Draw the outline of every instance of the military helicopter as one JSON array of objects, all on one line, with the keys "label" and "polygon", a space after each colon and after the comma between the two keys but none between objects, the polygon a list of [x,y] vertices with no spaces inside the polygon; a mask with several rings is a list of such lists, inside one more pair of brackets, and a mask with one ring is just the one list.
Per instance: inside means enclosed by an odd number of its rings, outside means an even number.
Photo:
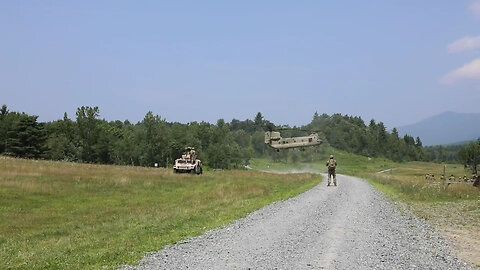
[{"label": "military helicopter", "polygon": [[265,132],[265,144],[273,148],[278,152],[282,149],[300,148],[300,150],[305,150],[306,147],[316,146],[321,144],[323,142],[319,138],[318,133],[311,133],[310,135],[301,137],[296,137],[282,138],[279,131],[275,131],[271,129]]}]

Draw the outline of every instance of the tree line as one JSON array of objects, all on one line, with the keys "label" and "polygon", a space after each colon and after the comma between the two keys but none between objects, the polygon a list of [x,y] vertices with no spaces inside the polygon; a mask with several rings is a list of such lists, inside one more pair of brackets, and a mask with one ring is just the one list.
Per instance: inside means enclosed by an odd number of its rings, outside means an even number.
[{"label": "tree line", "polygon": [[459,155],[459,151],[465,147],[465,144],[455,144],[451,145],[442,145],[428,146],[424,147],[425,154],[428,161],[436,162],[440,162],[457,163],[461,162]]},{"label": "tree line", "polygon": [[[193,122],[186,124],[168,122],[159,116],[149,111],[142,120],[134,124],[128,121],[107,121],[100,118],[100,111],[98,107],[83,106],[77,109],[75,120],[71,120],[65,112],[63,119],[42,123],[37,122],[38,116],[9,111],[5,104],[0,111],[0,154],[26,158],[38,158],[79,162],[92,163],[150,166],[157,162],[160,166],[170,166],[181,154],[186,146],[192,146],[198,149],[199,156],[206,165],[215,168],[234,168],[239,167],[252,156],[256,148],[258,153],[263,146],[252,147],[252,138],[242,129],[232,130],[231,125],[221,119],[215,124],[204,122]],[[259,130],[260,126],[246,128],[251,134],[252,130]],[[247,120],[247,125],[252,126]]]},{"label": "tree line", "polygon": [[385,157],[395,161],[401,161],[424,160],[426,156],[423,149],[421,139],[418,137],[414,138],[408,134],[400,137],[397,129],[393,128],[391,132],[388,132],[383,122],[376,122],[373,118],[367,126],[361,117],[351,116],[339,114],[334,114],[330,116],[326,114],[319,115],[315,112],[312,122],[305,127],[308,129],[321,131],[324,134],[325,138],[333,147],[360,155],[372,157]]},{"label": "tree line", "polygon": [[372,119],[368,125],[359,117],[337,114],[331,115],[315,113],[310,123],[300,127],[278,126],[265,119],[261,113],[257,113],[253,119],[240,120],[234,119],[230,122],[220,119],[214,124],[206,122],[193,122],[187,123],[169,122],[149,111],[140,122],[134,123],[127,121],[108,121],[100,118],[100,111],[98,107],[83,106],[77,109],[75,119],[70,119],[65,112],[63,119],[49,122],[38,122],[38,116],[9,111],[5,104],[0,111],[0,154],[28,158],[38,158],[79,162],[144,166],[151,166],[155,163],[165,167],[171,166],[175,159],[179,157],[186,146],[192,146],[196,148],[200,158],[205,165],[212,168],[237,168],[248,163],[252,157],[269,157],[274,160],[311,161],[323,159],[322,147],[300,151],[283,151],[277,152],[265,145],[264,140],[265,128],[289,128],[281,133],[283,137],[296,136],[304,136],[316,130],[325,142],[335,148],[370,157],[384,157],[397,161],[424,160],[428,158],[419,137],[414,138],[409,135],[400,137],[395,127],[391,132],[387,131],[385,125]]}]

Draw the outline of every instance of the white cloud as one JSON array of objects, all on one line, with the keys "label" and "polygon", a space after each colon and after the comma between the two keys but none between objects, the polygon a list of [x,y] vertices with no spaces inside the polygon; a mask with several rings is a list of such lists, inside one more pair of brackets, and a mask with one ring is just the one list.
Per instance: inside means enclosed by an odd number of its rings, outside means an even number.
[{"label": "white cloud", "polygon": [[447,50],[448,48],[448,52],[453,53],[465,51],[472,50],[479,48],[480,48],[480,36],[472,37],[468,37],[468,36],[461,39],[457,40],[452,43],[448,45]]},{"label": "white cloud", "polygon": [[480,1],[476,1],[474,2],[470,5],[470,9],[475,15],[480,16]]},{"label": "white cloud", "polygon": [[447,84],[455,82],[461,80],[469,79],[470,80],[480,80],[480,58],[477,58],[471,62],[466,64],[459,68],[452,71],[443,77],[440,81],[443,83]]}]

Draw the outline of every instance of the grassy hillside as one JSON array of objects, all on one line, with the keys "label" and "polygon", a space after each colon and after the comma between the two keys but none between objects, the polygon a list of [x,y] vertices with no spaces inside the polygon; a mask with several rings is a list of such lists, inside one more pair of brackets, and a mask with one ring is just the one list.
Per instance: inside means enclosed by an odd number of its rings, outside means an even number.
[{"label": "grassy hillside", "polygon": [[70,269],[113,268],[119,264],[133,264],[148,251],[154,251],[187,237],[199,234],[209,229],[221,226],[269,203],[296,195],[312,187],[322,180],[319,176],[304,174],[289,175],[288,177],[259,172],[237,171],[208,172],[201,176],[191,175],[174,175],[171,170],[137,167],[95,165],[15,159],[0,157],[0,268],[23,269]]},{"label": "grassy hillside", "polygon": [[[333,154],[338,163],[337,173],[353,175],[365,172],[375,172],[390,168],[396,164],[390,160],[383,158],[369,158],[364,156],[353,154],[330,147],[325,147],[318,155],[313,162],[297,162],[295,163],[290,160],[284,160],[276,162],[272,160],[263,158],[259,159],[253,159],[250,161],[250,165],[253,169],[264,170],[288,171],[291,170],[312,170],[326,172],[327,170],[325,165],[330,155]],[[290,150],[294,152],[299,150]]]}]

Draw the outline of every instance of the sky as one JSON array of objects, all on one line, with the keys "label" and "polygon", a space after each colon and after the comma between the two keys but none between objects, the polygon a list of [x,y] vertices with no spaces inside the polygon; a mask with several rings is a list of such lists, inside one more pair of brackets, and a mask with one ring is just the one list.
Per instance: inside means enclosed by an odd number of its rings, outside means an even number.
[{"label": "sky", "polygon": [[63,117],[64,111],[74,120],[76,108],[83,106],[99,106],[101,119],[141,121],[149,110],[170,122],[208,121],[215,124],[218,119],[253,119],[258,111],[275,124],[302,125],[310,122],[314,113],[341,113],[384,122],[390,128],[410,124],[446,111],[480,113],[480,0],[304,1],[85,1],[16,1],[0,0],[0,103],[5,104],[12,110],[38,115],[40,121],[53,121]]}]

